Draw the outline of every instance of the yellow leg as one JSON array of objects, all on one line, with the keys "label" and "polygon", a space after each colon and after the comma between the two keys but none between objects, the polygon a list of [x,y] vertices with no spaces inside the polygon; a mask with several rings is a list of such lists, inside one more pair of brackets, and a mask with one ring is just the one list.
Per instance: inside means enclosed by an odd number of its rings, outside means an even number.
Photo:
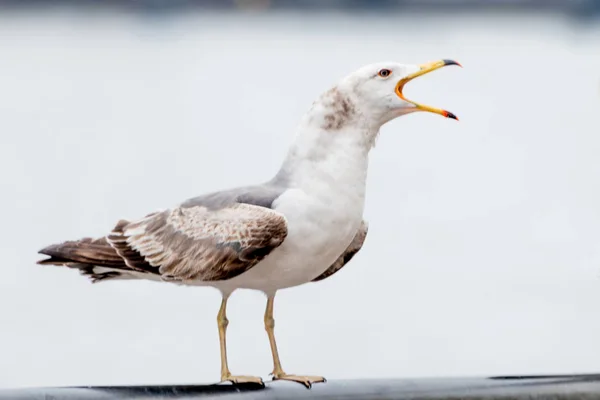
[{"label": "yellow leg", "polygon": [[226,339],[226,332],[229,321],[226,316],[226,308],[228,297],[223,297],[217,318],[220,345],[221,367],[221,382],[229,381],[235,384],[242,383],[253,383],[265,385],[260,377],[248,376],[235,376],[230,373],[227,360]]},{"label": "yellow leg", "polygon": [[268,297],[264,319],[265,329],[268,335],[273,358],[274,369],[272,373],[273,377],[273,380],[287,380],[297,382],[302,384],[311,389],[312,383],[324,382],[326,381],[324,377],[318,376],[291,375],[284,372],[282,368],[275,339],[274,330],[275,322],[273,317],[274,295]]}]

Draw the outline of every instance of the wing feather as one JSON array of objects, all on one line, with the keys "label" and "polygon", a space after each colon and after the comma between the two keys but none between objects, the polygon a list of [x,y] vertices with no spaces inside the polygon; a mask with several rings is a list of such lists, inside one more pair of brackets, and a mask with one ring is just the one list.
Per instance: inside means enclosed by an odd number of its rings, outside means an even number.
[{"label": "wing feather", "polygon": [[136,222],[120,221],[107,239],[129,267],[135,270],[158,274],[167,280],[187,281],[192,280],[213,281],[230,279],[246,271],[255,265],[283,242],[287,235],[287,221],[281,213],[264,207],[241,203],[236,203],[214,210],[200,205],[189,207],[181,207],[152,214]]},{"label": "wing feather", "polygon": [[314,282],[320,281],[329,277],[337,272],[343,268],[356,254],[362,247],[366,238],[368,230],[368,223],[363,220],[360,227],[356,233],[354,238],[348,247],[330,267],[318,277],[312,280]]}]

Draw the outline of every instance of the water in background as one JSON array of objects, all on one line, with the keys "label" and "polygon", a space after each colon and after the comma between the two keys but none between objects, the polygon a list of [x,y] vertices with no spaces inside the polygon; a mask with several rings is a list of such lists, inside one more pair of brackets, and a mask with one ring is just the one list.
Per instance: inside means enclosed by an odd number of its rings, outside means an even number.
[{"label": "water in background", "polygon": [[[384,60],[418,63],[444,58],[460,60],[465,69],[448,68],[411,83],[405,91],[409,98],[453,111],[462,119],[459,123],[426,113],[403,117],[385,126],[372,154],[365,216],[371,228],[364,248],[344,270],[328,280],[280,292],[276,306],[277,334],[285,370],[295,373],[321,374],[335,378],[598,372],[600,288],[600,124],[600,25],[554,12],[441,14],[389,12],[368,14],[331,11],[309,14],[288,11],[235,13],[193,10],[161,14],[98,9],[77,10],[67,6],[48,9],[5,9],[0,15],[0,182],[2,277],[0,281],[0,387],[23,386],[200,383],[218,380],[218,340],[215,319],[220,296],[215,291],[146,282],[118,282],[93,285],[73,271],[35,265],[37,249],[60,240],[103,235],[121,218],[135,218],[204,192],[261,181],[277,170],[299,119],[315,97],[342,76],[363,64]],[[266,375],[271,369],[268,343],[262,327],[263,296],[254,292],[238,292],[230,301],[229,349],[233,373]]]}]

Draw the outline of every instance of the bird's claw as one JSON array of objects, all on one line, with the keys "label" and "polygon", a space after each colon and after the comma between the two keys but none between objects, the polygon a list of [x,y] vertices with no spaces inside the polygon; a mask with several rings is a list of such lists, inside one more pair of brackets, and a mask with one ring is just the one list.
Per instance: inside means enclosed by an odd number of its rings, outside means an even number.
[{"label": "bird's claw", "polygon": [[326,383],[326,378],[319,376],[305,376],[301,375],[281,374],[270,374],[273,375],[273,380],[286,380],[296,382],[303,384],[306,388],[310,389],[314,383]]},{"label": "bird's claw", "polygon": [[261,377],[249,376],[243,376],[230,375],[222,377],[221,381],[224,382],[228,381],[234,384],[245,384],[250,383],[259,385],[264,386],[264,383]]}]

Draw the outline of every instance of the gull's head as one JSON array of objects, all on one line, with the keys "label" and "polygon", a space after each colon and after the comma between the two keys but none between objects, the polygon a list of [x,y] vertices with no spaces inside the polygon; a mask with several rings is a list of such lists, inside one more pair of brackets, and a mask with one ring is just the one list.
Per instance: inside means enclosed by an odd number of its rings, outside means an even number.
[{"label": "gull's head", "polygon": [[400,116],[413,112],[422,111],[438,114],[451,119],[458,119],[452,112],[429,106],[407,99],[403,92],[405,85],[414,79],[422,76],[445,66],[454,65],[461,66],[458,62],[451,60],[441,60],[418,65],[403,64],[392,62],[385,62],[367,65],[350,74],[341,80],[336,89],[348,97],[348,101],[352,102],[355,108],[362,116],[382,124]]}]

